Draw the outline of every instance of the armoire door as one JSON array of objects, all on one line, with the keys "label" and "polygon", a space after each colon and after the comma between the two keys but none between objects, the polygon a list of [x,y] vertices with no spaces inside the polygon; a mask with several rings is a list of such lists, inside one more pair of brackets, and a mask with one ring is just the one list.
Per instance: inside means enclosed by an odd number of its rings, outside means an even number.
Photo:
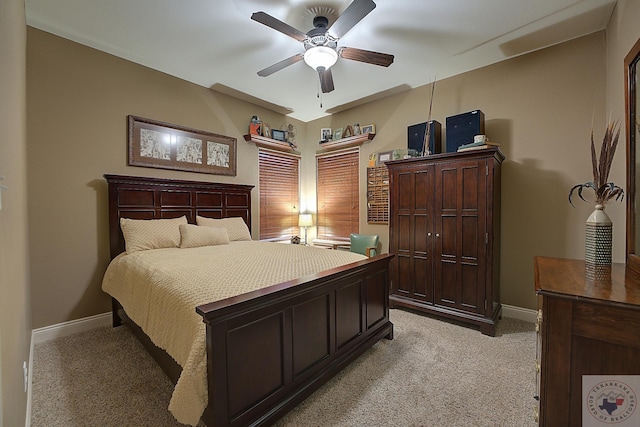
[{"label": "armoire door", "polygon": [[445,162],[435,164],[434,219],[435,244],[434,249],[434,303],[441,306],[473,313],[483,313],[485,309],[485,285],[487,238],[486,213],[487,203],[486,199],[487,169],[485,160],[467,160],[469,161]]},{"label": "armoire door", "polygon": [[433,251],[432,247],[433,231],[433,207],[432,198],[434,171],[433,165],[397,170],[392,179],[392,193],[393,217],[391,223],[393,227],[390,251],[396,255],[393,261],[393,273],[392,294],[409,298],[429,303],[433,303]]}]

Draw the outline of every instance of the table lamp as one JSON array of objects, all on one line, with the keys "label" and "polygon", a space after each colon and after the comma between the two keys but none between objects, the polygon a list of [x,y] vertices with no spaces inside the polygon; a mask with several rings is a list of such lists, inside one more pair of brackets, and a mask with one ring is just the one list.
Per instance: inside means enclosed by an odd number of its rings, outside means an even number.
[{"label": "table lamp", "polygon": [[299,227],[304,227],[304,245],[308,245],[307,240],[307,228],[311,226],[313,226],[313,221],[312,214],[300,214],[299,217]]}]

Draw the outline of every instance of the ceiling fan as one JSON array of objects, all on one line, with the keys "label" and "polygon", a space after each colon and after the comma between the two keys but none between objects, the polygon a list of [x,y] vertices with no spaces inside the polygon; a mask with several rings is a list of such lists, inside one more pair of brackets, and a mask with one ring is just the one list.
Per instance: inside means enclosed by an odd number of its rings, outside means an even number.
[{"label": "ceiling fan", "polygon": [[326,16],[318,15],[313,19],[314,28],[306,34],[262,11],[251,14],[251,19],[276,30],[303,43],[305,51],[278,62],[258,72],[259,76],[265,77],[302,60],[318,72],[322,92],[327,93],[334,90],[333,78],[330,67],[336,63],[338,57],[351,60],[387,67],[393,62],[395,56],[387,54],[349,47],[337,47],[338,40],[374,9],[377,5],[371,0],[354,0],[336,20],[332,25],[328,26],[329,20]]}]

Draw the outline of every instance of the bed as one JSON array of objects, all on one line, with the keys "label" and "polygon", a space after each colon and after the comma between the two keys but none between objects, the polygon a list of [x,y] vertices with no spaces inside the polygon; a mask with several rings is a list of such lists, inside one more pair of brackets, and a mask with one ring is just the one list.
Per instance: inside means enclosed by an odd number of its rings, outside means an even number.
[{"label": "bed", "polygon": [[[187,310],[198,315],[204,351],[206,406],[200,419],[209,427],[272,424],[325,383],[339,371],[382,338],[393,339],[393,326],[389,319],[389,266],[392,255],[383,254],[372,258],[366,258],[269,285],[261,288],[211,301],[202,301]],[[197,219],[243,219],[249,230],[251,223],[251,196],[252,186],[113,175],[104,175],[108,183],[110,254],[114,264],[125,257],[125,242],[120,224],[121,218],[138,219],[158,219],[185,218],[188,223],[195,224]],[[137,313],[140,307],[124,304],[112,295],[113,326],[126,322],[175,384],[179,385],[183,369],[172,354],[155,345],[158,338],[147,335],[145,321],[135,322],[128,312]],[[188,258],[195,260],[204,255],[215,258],[222,250],[250,254],[249,249],[261,245],[276,245],[278,251],[297,257],[300,252],[340,252],[279,243],[234,242],[223,248],[198,248]],[[146,251],[164,262],[183,249],[163,249],[159,251]],[[175,319],[167,314],[166,329],[176,328]]]}]

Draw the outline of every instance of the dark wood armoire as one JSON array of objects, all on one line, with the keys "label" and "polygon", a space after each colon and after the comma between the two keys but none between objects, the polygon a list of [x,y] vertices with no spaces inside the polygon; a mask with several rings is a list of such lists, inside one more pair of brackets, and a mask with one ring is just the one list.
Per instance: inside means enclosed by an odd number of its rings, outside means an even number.
[{"label": "dark wood armoire", "polygon": [[390,186],[389,251],[393,253],[390,301],[392,307],[403,307],[449,318],[479,327],[482,333],[494,336],[496,322],[501,312],[499,297],[500,223],[500,191],[502,154],[497,147],[456,153],[442,154],[388,162]]}]

